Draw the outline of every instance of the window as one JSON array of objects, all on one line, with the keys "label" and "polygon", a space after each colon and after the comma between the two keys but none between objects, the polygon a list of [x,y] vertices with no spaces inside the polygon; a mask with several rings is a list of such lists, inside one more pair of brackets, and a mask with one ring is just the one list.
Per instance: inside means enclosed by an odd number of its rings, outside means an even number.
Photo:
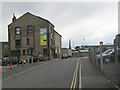
[{"label": "window", "polygon": [[22,55],[21,54],[21,50],[16,50],[17,57],[18,56]]},{"label": "window", "polygon": [[16,27],[15,29],[15,33],[16,35],[20,35],[21,31],[20,32],[20,27]]},{"label": "window", "polygon": [[27,38],[27,45],[31,44],[30,43],[29,38]]},{"label": "window", "polygon": [[21,55],[21,51],[19,50],[11,50],[11,56],[14,56],[12,57],[16,56],[20,56]]},{"label": "window", "polygon": [[29,48],[27,51],[27,55],[29,55]]},{"label": "window", "polygon": [[30,55],[33,55],[33,49],[30,49]]},{"label": "window", "polygon": [[21,43],[20,39],[16,40],[15,41],[15,45],[16,47],[20,47]]},{"label": "window", "polygon": [[31,34],[33,31],[33,27],[34,26],[30,25],[28,26],[27,27],[27,34]]},{"label": "window", "polygon": [[16,50],[11,50],[11,56],[14,56],[12,57],[17,56],[16,54]]},{"label": "window", "polygon": [[25,50],[23,50],[23,55],[25,55]]}]

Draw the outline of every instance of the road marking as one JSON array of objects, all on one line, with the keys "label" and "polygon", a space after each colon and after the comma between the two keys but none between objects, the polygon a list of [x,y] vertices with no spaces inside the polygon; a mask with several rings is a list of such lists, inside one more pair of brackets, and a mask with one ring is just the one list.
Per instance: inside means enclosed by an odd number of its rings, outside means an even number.
[{"label": "road marking", "polygon": [[70,89],[71,88],[72,89],[73,88],[74,78],[75,80],[75,76],[76,68],[75,70],[72,81]]},{"label": "road marking", "polygon": [[70,89],[71,89],[71,90],[76,88],[77,77],[78,73],[79,63],[79,59],[76,65],[75,71],[73,77]]},{"label": "road marking", "polygon": [[80,63],[79,72],[79,88],[82,88],[82,81],[81,78],[82,80],[81,76],[81,72],[82,74],[81,69],[81,61],[80,59]]}]

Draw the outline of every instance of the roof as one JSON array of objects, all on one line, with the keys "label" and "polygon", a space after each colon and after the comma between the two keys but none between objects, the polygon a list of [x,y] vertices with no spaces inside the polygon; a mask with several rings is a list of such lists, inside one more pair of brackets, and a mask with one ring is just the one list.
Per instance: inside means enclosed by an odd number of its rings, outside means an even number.
[{"label": "roof", "polygon": [[21,16],[17,19],[15,21],[9,24],[10,25],[13,23],[14,23],[22,17],[28,14],[38,18],[46,21],[52,25],[54,28],[54,26],[51,22],[46,19],[43,18],[39,16],[37,16],[29,12],[27,12]]},{"label": "roof", "polygon": [[54,29],[54,32],[58,34],[58,35],[62,37],[62,35],[61,35],[56,31]]},{"label": "roof", "polygon": [[79,51],[84,53],[89,51],[87,50],[79,50]]},{"label": "roof", "polygon": [[[88,47],[100,47],[100,45],[88,45]],[[112,45],[102,45],[105,46],[114,46]]]}]

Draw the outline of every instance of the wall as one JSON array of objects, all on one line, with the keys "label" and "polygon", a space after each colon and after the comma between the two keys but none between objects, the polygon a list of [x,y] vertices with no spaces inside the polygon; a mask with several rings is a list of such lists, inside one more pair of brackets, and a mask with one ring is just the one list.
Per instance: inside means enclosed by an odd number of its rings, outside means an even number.
[{"label": "wall", "polygon": [[55,30],[55,37],[54,35],[55,39],[55,50],[56,58],[61,58],[61,35],[59,35]]},{"label": "wall", "polygon": [[[16,50],[15,43],[15,39],[21,39],[22,41],[22,45],[19,49],[22,51],[23,49],[34,48],[34,55],[38,55],[38,53],[39,53],[43,54],[43,50],[44,46],[41,46],[40,43],[40,28],[43,27],[45,27],[48,31],[49,29],[49,22],[43,19],[37,17],[29,13],[27,13],[25,14],[18,19],[14,22],[12,23],[8,26],[9,38],[9,43],[10,41],[9,46],[10,50]],[[34,30],[33,34],[27,35],[27,27],[28,25],[32,25],[34,26]],[[15,35],[15,27],[20,27],[21,29],[21,35]],[[26,45],[26,39],[29,38],[30,40],[30,45]],[[45,47],[48,48],[48,45]],[[22,55],[22,52],[21,53]]]}]

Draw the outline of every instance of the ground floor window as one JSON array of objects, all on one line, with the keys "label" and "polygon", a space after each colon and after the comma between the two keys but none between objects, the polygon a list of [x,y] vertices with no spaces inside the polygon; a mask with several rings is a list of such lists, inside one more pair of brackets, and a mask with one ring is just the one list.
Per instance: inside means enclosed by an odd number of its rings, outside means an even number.
[{"label": "ground floor window", "polygon": [[47,56],[48,54],[48,49],[47,48],[43,48],[43,56]]},{"label": "ground floor window", "polygon": [[12,57],[16,56],[20,56],[21,55],[21,51],[19,50],[11,50],[11,55]]},{"label": "ground floor window", "polygon": [[29,48],[27,51],[27,55],[29,55]]}]

